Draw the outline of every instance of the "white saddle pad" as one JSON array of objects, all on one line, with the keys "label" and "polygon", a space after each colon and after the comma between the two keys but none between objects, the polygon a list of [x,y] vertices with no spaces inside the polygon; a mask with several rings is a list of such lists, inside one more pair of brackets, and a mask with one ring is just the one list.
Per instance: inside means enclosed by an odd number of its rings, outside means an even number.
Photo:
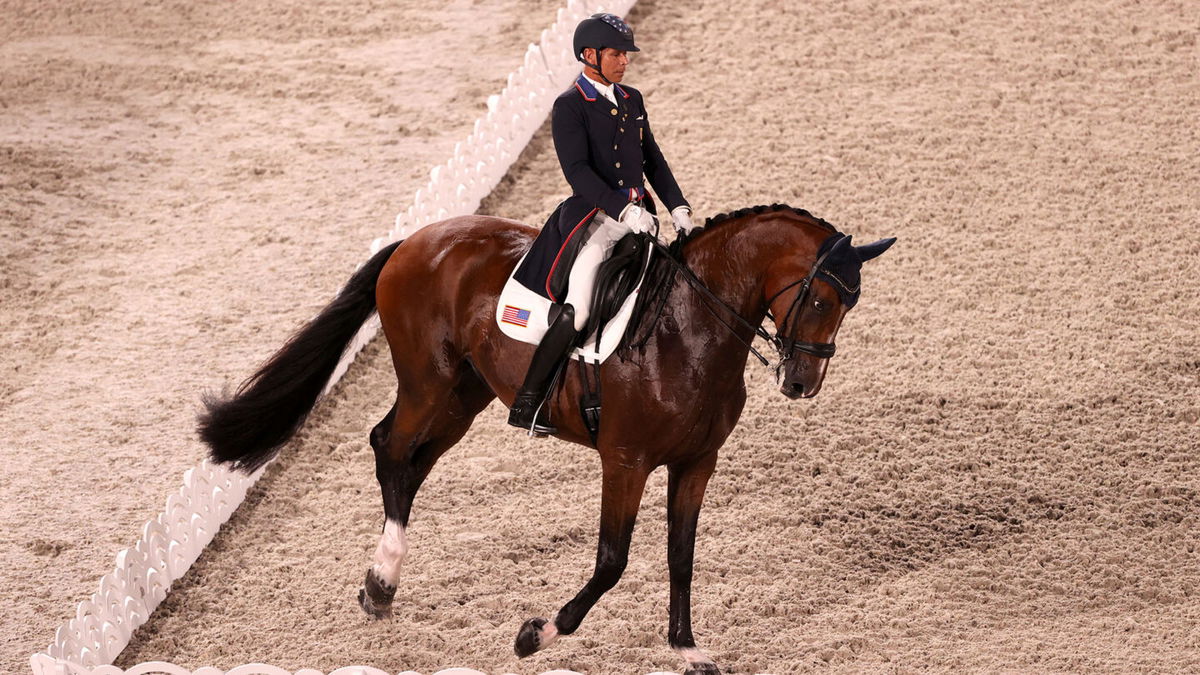
[{"label": "white saddle pad", "polygon": [[[524,255],[508,279],[499,297],[496,315],[497,324],[505,335],[522,342],[537,345],[548,328],[548,316],[552,301],[529,289],[512,277],[524,261]],[[623,303],[618,313],[604,328],[600,345],[596,345],[593,333],[582,346],[574,350],[573,357],[581,355],[589,362],[603,362],[615,351],[628,325],[645,276],[645,267],[641,271],[638,285]]]}]

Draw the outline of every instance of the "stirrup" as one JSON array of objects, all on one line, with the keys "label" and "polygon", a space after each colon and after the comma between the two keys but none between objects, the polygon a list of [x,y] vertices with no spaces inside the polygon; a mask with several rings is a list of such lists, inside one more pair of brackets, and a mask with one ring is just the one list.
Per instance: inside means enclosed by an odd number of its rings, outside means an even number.
[{"label": "stirrup", "polygon": [[530,406],[533,402],[528,394],[523,397],[520,393],[509,413],[508,424],[526,430],[529,436],[539,438],[558,433],[558,429],[548,421],[540,418],[545,402],[544,398],[530,413]]}]

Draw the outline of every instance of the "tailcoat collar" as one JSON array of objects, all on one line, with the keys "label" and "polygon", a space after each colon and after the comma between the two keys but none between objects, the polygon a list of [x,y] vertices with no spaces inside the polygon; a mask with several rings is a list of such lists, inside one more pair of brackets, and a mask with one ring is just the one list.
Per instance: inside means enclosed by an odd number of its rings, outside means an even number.
[{"label": "tailcoat collar", "polygon": [[[577,78],[575,82],[575,86],[579,93],[586,101],[591,102],[596,101],[602,97],[589,79],[581,73]],[[614,83],[614,91],[624,99],[628,99],[631,95],[618,84]],[[608,103],[607,98],[604,102]]]}]

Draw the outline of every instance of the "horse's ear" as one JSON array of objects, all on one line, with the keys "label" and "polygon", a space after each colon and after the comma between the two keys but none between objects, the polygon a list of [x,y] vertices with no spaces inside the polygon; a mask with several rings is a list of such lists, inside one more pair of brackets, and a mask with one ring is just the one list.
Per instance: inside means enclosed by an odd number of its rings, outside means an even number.
[{"label": "horse's ear", "polygon": [[863,246],[857,246],[853,248],[861,261],[865,262],[882,254],[897,241],[895,237],[883,239]]}]

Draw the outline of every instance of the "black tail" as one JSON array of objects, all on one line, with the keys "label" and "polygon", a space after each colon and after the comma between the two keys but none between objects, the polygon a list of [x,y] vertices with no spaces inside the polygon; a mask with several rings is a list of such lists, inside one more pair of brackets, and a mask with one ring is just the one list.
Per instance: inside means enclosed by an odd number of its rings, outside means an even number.
[{"label": "black tail", "polygon": [[251,473],[267,463],[302,424],[337,365],[346,347],[363,324],[376,310],[375,288],[378,277],[391,255],[401,242],[396,242],[381,250],[353,275],[337,297],[239,387],[231,399],[204,395],[206,411],[199,416],[198,434],[209,447],[212,460],[218,463],[232,463],[233,467]]}]

